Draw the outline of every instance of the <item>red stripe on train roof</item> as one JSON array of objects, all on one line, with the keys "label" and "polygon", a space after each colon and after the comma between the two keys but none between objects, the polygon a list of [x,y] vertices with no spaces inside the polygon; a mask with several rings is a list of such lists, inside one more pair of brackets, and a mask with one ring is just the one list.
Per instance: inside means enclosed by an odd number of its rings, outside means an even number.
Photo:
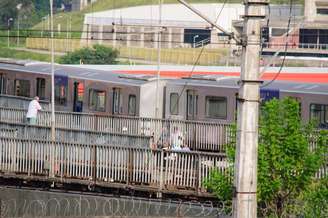
[{"label": "red stripe on train roof", "polygon": [[[328,73],[287,73],[281,72],[277,78],[277,80],[282,81],[307,82],[312,83],[328,83]],[[161,76],[165,77],[169,77],[178,78],[191,76],[192,74],[203,75],[217,75],[234,76],[238,76],[241,74],[238,72],[221,72],[199,71],[195,71],[191,74],[190,72],[186,71],[171,71],[163,70],[165,71],[161,71]],[[133,74],[156,75],[157,71],[153,70],[121,70],[115,72],[120,73]],[[273,79],[276,75],[278,73],[268,72],[261,77],[261,79],[265,80],[269,80]]]}]

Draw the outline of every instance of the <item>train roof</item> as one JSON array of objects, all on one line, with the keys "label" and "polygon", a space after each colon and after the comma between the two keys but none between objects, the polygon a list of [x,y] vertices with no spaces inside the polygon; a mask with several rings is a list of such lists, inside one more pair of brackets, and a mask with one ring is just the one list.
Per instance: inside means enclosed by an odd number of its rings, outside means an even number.
[{"label": "train roof", "polygon": [[[209,76],[199,75],[193,75],[195,76],[180,79],[172,80],[168,81],[167,85],[177,85],[189,87],[192,86],[215,87],[219,87],[235,89],[239,88],[238,82],[240,81],[240,78],[236,76],[231,76],[213,75]],[[328,84],[320,83],[308,83],[296,82],[282,81],[278,81],[270,82],[273,80],[263,80],[261,90],[277,90],[285,92],[305,93],[309,94],[313,94],[328,95]]]},{"label": "train roof", "polygon": [[[241,67],[210,66],[195,66],[186,65],[182,66],[170,65],[160,65],[161,76],[165,78],[178,78],[187,77],[191,75],[213,75],[236,76],[240,76]],[[279,75],[276,80],[281,81],[289,81],[311,83],[328,83],[328,68],[304,67],[283,67]],[[132,74],[157,75],[157,65],[80,65],[76,67],[88,69],[109,70],[117,73],[124,74]],[[281,69],[278,67],[269,67],[265,69],[265,72],[261,78],[269,80],[276,77],[277,72]]]},{"label": "train roof", "polygon": [[[136,66],[122,65],[64,65],[55,64],[55,74],[72,78],[84,79],[98,81],[137,86],[141,86],[156,80],[156,74],[157,70],[155,65],[138,65]],[[238,87],[240,67],[225,67],[203,66],[196,66],[192,74],[192,66],[183,66],[161,65],[161,75],[165,77],[164,80],[171,84],[195,86],[205,86],[234,88]],[[328,94],[328,68],[285,67],[279,75],[276,81],[264,88],[267,89],[278,89],[282,91],[291,92],[307,93]],[[50,63],[30,61],[21,61],[6,59],[0,59],[0,69],[7,70],[44,74],[51,75],[51,67]],[[278,72],[280,68],[267,68],[266,72],[262,78],[264,81],[264,85],[273,78],[277,74],[269,72]],[[179,74],[180,78],[170,79],[166,74],[175,75]]]},{"label": "train roof", "polygon": [[[86,79],[89,80],[122,84],[137,86],[142,86],[142,85],[156,80],[156,77],[151,75],[131,75],[121,74],[111,71],[101,70],[82,68],[71,66],[55,64],[55,75],[66,76],[70,78]],[[13,71],[28,72],[32,73],[41,74],[51,75],[51,64],[42,62],[18,61],[4,60],[0,60],[0,70],[8,70]]]}]

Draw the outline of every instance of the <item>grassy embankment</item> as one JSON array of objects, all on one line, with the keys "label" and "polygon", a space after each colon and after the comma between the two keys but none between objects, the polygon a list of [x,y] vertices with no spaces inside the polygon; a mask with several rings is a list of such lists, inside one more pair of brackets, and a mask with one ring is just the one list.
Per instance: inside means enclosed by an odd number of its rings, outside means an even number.
[{"label": "grassy embankment", "polygon": [[[50,59],[50,55],[46,54],[42,54],[28,51],[22,51],[14,49],[17,47],[16,41],[14,42],[15,41],[11,39],[10,42],[10,47],[8,47],[8,43],[7,38],[3,37],[1,37],[0,40],[0,58],[9,58],[25,60],[31,60],[44,61],[49,62],[51,58]],[[56,60],[58,60],[58,58],[56,55]],[[4,35],[4,33],[0,33],[2,35]]]}]

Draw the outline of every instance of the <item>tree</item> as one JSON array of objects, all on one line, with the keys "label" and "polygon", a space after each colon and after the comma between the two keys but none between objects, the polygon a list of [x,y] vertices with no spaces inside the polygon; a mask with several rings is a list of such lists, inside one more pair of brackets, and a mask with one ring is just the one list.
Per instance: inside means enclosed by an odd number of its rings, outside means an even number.
[{"label": "tree", "polygon": [[[0,3],[0,26],[6,27],[7,29],[8,24],[8,20],[12,17],[14,21],[16,21],[18,14],[17,4],[22,4],[22,9],[29,8],[33,7],[33,1],[31,0],[1,0]],[[12,25],[12,22],[9,24]]]},{"label": "tree", "polygon": [[[264,104],[260,118],[258,160],[258,205],[260,216],[279,217],[284,217],[289,213],[297,213],[293,210],[295,203],[302,198],[302,201],[307,201],[302,197],[306,191],[310,189],[314,182],[314,176],[323,164],[325,160],[324,155],[327,154],[327,135],[326,131],[317,132],[311,124],[305,125],[301,122],[299,103],[291,98],[286,98],[282,100],[275,99]],[[223,192],[217,188],[215,183],[211,183],[207,182],[206,184],[209,189],[220,191],[215,194],[222,199]],[[222,183],[222,175],[213,171],[211,180],[215,180]],[[230,175],[228,181],[225,177],[225,182],[230,181],[230,190],[233,190],[232,186],[233,176],[229,174]],[[234,155],[228,155],[230,163],[234,163]],[[316,142],[316,147],[311,146],[310,141],[315,138]],[[226,196],[232,196],[232,192],[231,195],[224,194]]]},{"label": "tree", "polygon": [[107,47],[100,45],[94,45],[93,48],[83,48],[67,54],[60,59],[60,63],[65,64],[81,64],[79,63],[88,64],[115,64],[117,63],[116,59],[118,56],[118,51],[109,47]]}]

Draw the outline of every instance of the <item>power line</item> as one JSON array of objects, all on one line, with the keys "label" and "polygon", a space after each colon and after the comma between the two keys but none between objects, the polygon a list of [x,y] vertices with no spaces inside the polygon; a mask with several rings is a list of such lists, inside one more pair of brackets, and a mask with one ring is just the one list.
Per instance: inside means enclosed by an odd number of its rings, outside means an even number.
[{"label": "power line", "polygon": [[[191,78],[194,71],[196,67],[196,65],[197,65],[204,50],[205,46],[203,46],[197,57],[197,58],[189,74],[189,78]],[[184,85],[182,90],[181,91],[178,96],[178,98],[174,105],[173,109],[174,111],[179,104],[180,100],[180,99],[182,95],[188,84],[188,81],[186,81]],[[217,19],[220,17],[221,14],[224,8],[227,1],[228,0],[226,0],[224,4],[223,4],[219,13],[217,17]],[[171,109],[170,107],[170,111],[171,113]],[[216,20],[216,21],[217,22],[218,20]],[[187,113],[188,115],[188,110]]]},{"label": "power line", "polygon": [[290,0],[290,14],[287,26],[286,42],[285,46],[284,57],[281,64],[279,71],[278,71],[273,79],[267,83],[261,86],[260,88],[263,88],[268,86],[274,82],[279,76],[284,66],[286,59],[288,47],[288,42],[290,27],[292,15],[293,1],[294,0]]},{"label": "power line", "polygon": [[[148,34],[150,35],[158,33],[154,31],[142,32],[133,32],[113,31],[114,30],[108,31],[91,31],[75,30],[67,31],[69,30],[65,30],[57,31],[59,30],[54,30],[53,32],[58,34],[59,33],[70,33],[81,34],[85,33],[94,34],[101,34],[99,33],[106,34],[112,34],[114,33],[124,35],[135,35]],[[327,33],[301,33],[303,34],[297,33],[289,34],[289,36],[320,36],[325,37],[323,36],[328,36],[328,30],[326,29],[321,29],[323,30],[318,29],[319,31],[323,31]],[[48,33],[52,32],[50,30],[30,29],[21,29],[18,31],[23,32],[30,34],[35,33]],[[209,36],[209,33],[199,32],[194,33],[186,32],[182,34],[185,35],[191,35]],[[162,31],[161,35],[181,35],[181,33],[178,33],[174,32],[170,33],[163,31]],[[16,32],[19,30],[17,29],[11,29],[10,32]],[[0,29],[0,31],[6,32],[9,30],[7,29]],[[283,34],[279,35],[275,36],[277,37],[282,37],[285,35]],[[223,33],[220,33],[224,36],[225,36],[229,37]],[[161,27],[165,30],[167,28],[165,27]],[[206,29],[199,29],[202,30],[208,30]],[[268,25],[266,25],[266,28],[268,28]],[[257,36],[256,34],[253,36]]]},{"label": "power line", "polygon": [[[79,40],[100,41],[119,41],[124,42],[128,41],[133,42],[145,42],[154,43],[158,42],[158,40],[150,39],[149,40],[145,39],[141,40],[142,39],[129,39],[129,40],[122,38],[111,39],[101,38],[96,38],[78,37],[74,38],[75,37],[67,39],[69,40]],[[267,49],[278,49],[277,47],[286,47],[286,44],[286,43],[259,43],[254,41],[254,42],[251,41],[247,44],[252,45],[259,45],[268,44],[271,46]],[[288,43],[287,47],[297,47],[297,49],[299,45],[303,45],[316,46],[314,47],[321,46],[327,46],[328,48],[328,44],[320,44],[304,43],[292,44]],[[218,42],[211,42],[208,44],[217,45],[231,45],[240,46],[240,44],[233,42],[234,43],[227,41],[222,41]],[[34,39],[50,39],[50,37],[45,36],[39,37],[41,36],[25,36],[20,34],[20,38],[24,38],[25,39],[29,38]],[[161,40],[160,42],[166,43],[179,44],[193,44],[190,42],[173,41],[165,40]],[[62,36],[56,36],[58,37],[54,37],[54,39],[65,39],[66,41],[67,37]],[[12,39],[17,39],[19,35],[10,35],[9,38]],[[0,38],[8,38],[8,36],[6,35],[0,35]]]},{"label": "power line", "polygon": [[215,23],[217,23],[222,12],[225,6],[228,1],[229,0],[225,0],[221,8],[220,12],[219,12],[217,17],[215,21]]}]

